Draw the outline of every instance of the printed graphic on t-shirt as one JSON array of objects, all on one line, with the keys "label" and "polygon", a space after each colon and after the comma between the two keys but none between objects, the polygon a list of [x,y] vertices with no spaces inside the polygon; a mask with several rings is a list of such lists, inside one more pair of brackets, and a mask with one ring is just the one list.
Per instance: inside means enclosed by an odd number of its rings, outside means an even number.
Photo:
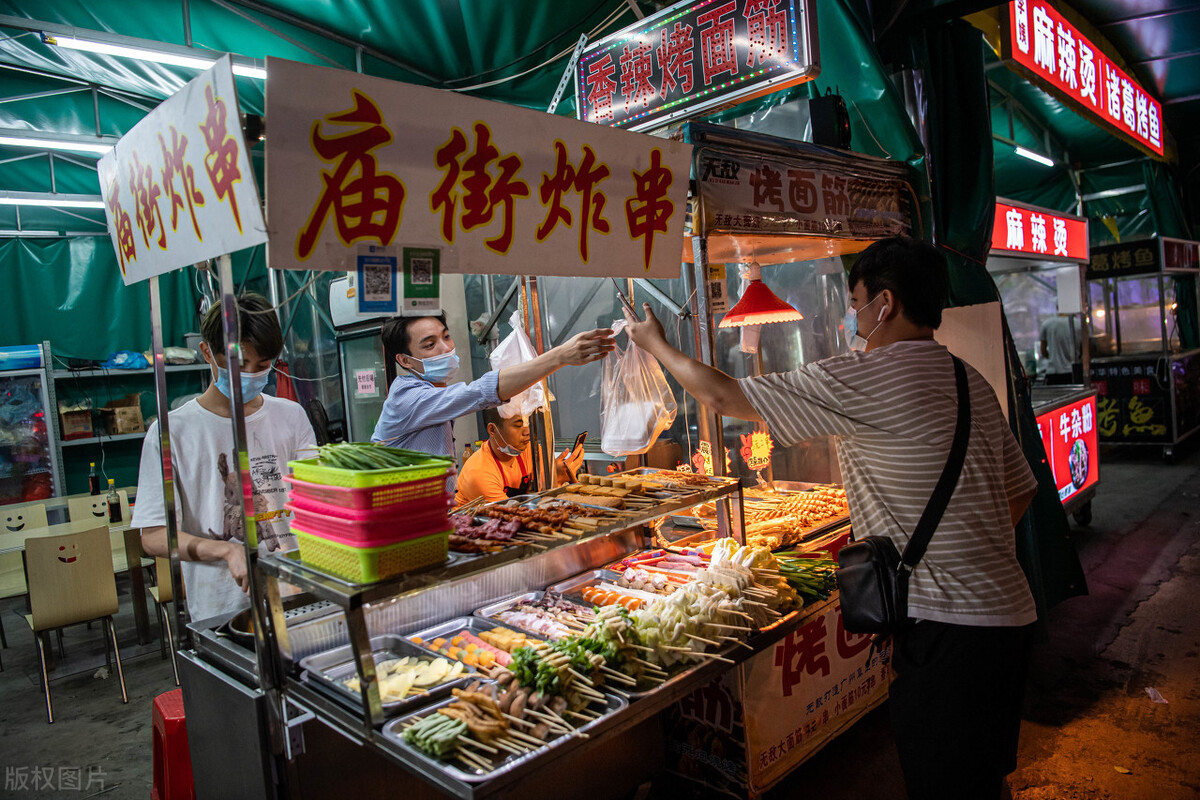
[{"label": "printed graphic on t-shirt", "polygon": [[[252,488],[252,503],[259,542],[266,545],[268,552],[280,549],[280,537],[288,532],[286,520],[278,518],[287,513],[279,511],[271,512],[266,494],[282,493],[281,477],[274,453],[250,458],[250,469]],[[223,487],[224,502],[222,531],[218,534],[210,529],[208,534],[214,539],[244,541],[237,523],[239,507],[242,501],[242,495],[239,472],[230,469],[230,459],[224,452],[218,455],[217,467]]]}]

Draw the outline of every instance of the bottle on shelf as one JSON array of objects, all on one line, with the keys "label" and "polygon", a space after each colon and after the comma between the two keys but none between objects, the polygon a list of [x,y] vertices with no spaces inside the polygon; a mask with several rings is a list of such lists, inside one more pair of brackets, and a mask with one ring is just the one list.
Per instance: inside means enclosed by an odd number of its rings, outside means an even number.
[{"label": "bottle on shelf", "polygon": [[96,496],[100,494],[101,488],[100,479],[96,471],[95,464],[94,462],[90,462],[90,470],[88,478],[89,491],[91,495]]},{"label": "bottle on shelf", "polygon": [[122,522],[122,511],[120,497],[115,487],[115,480],[110,478],[108,482],[107,504],[108,510],[108,520],[110,524],[114,524]]}]

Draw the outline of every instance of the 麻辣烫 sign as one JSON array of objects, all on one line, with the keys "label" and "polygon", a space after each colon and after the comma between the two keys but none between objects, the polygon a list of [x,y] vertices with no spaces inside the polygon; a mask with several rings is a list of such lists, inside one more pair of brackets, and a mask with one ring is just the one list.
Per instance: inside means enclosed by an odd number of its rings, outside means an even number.
[{"label": "\u9ebb\u8fa3\u70eb sign", "polygon": [[1009,23],[1002,38],[1002,53],[1029,71],[1090,118],[1098,121],[1159,156],[1164,152],[1161,106],[1133,79],[1074,26],[1046,0],[1011,0],[1008,8]]},{"label": "\u9ebb\u8fa3\u70eb sign", "polygon": [[679,277],[690,166],[690,146],[441,90],[277,59],[268,59],[267,114],[271,121],[271,152],[266,176],[272,268],[345,270],[358,243],[438,249],[440,272],[582,276]]},{"label": "\u9ebb\u8fa3\u70eb sign", "polygon": [[576,103],[578,119],[633,130],[645,130],[816,78],[819,71],[815,15],[810,2],[796,0],[685,0],[587,46],[575,69]]},{"label": "\u9ebb\u8fa3\u70eb sign", "polygon": [[263,243],[268,240],[258,193],[242,131],[230,57],[225,56],[153,110],[118,141],[112,150],[100,158],[97,168],[109,231],[125,285],[194,263]]},{"label": "\u9ebb\u8fa3\u70eb sign", "polygon": [[1098,480],[1097,396],[1091,396],[1037,416],[1036,420],[1048,463],[1054,476],[1056,489],[1061,501],[1065,502],[1080,491],[1095,484]]},{"label": "\u9ebb\u8fa3\u70eb sign", "polygon": [[1088,233],[1088,222],[1085,218],[1016,203],[999,197],[995,204],[991,251],[998,254],[1024,256],[1047,260],[1066,260],[1087,261],[1089,256]]}]

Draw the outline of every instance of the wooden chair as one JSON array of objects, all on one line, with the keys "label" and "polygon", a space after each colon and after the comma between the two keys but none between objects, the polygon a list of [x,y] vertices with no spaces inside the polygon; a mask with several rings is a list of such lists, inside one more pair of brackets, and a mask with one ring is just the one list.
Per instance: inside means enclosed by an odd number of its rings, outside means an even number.
[{"label": "wooden chair", "polygon": [[[162,659],[166,659],[169,653],[176,687],[180,685],[170,619],[170,612],[167,604],[173,601],[173,594],[169,558],[155,557],[156,585],[147,588],[155,604],[159,622]],[[186,597],[186,586],[181,594],[181,598]]]},{"label": "wooden chair", "polygon": [[[0,599],[24,596],[27,592],[22,556],[20,552],[0,554]],[[4,517],[5,530],[14,531],[48,527],[47,506],[38,504],[5,510],[1,513]],[[8,648],[3,622],[0,614],[0,646]]]},{"label": "wooden chair", "polygon": [[33,632],[41,664],[42,681],[45,694],[48,723],[54,723],[44,648],[40,633],[74,624],[103,620],[106,633],[106,658],[111,669],[112,663],[107,647],[110,639],[124,702],[129,703],[112,615],[118,611],[118,601],[107,526],[99,526],[94,529],[72,534],[27,540],[25,552],[31,612],[25,618]]},{"label": "wooden chair", "polygon": [[[108,512],[106,494],[103,490],[101,494],[69,498],[68,505],[69,518],[73,521],[85,519],[106,524],[108,520]],[[120,497],[122,516],[122,521],[127,525],[131,515],[129,502],[126,490],[122,489],[117,491]]]}]

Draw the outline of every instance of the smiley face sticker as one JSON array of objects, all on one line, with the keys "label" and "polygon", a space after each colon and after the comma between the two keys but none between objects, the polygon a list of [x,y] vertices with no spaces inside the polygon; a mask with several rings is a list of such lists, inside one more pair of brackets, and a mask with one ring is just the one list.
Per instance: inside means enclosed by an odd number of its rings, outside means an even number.
[{"label": "smiley face sticker", "polygon": [[73,563],[77,560],[78,554],[77,544],[73,543],[68,546],[64,545],[59,547],[58,561],[67,564]]},{"label": "smiley face sticker", "polygon": [[5,525],[7,530],[15,532],[25,529],[25,517],[21,514],[10,513],[6,516]]}]

